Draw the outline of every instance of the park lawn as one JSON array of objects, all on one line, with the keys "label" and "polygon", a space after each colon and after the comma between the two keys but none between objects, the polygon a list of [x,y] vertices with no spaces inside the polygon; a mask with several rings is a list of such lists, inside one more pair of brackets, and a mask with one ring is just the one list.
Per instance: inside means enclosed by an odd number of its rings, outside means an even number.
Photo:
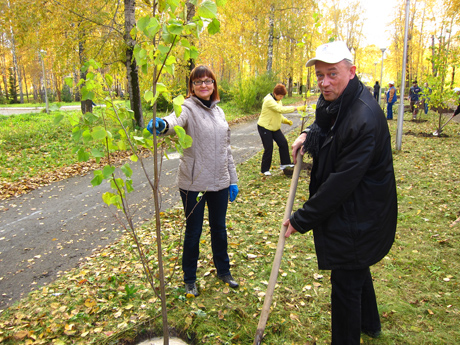
[{"label": "park lawn", "polygon": [[[454,223],[460,214],[460,179],[458,150],[460,125],[456,122],[446,126],[443,137],[433,137],[437,115],[422,116],[425,122],[412,122],[408,113],[404,124],[401,151],[393,151],[399,203],[398,229],[394,245],[389,254],[372,268],[382,321],[383,333],[380,339],[362,338],[362,344],[456,344],[460,338],[458,323],[460,308],[458,296],[460,263],[458,224]],[[229,205],[228,216],[229,251],[233,274],[240,282],[240,289],[233,290],[219,282],[215,275],[208,231],[203,232],[198,273],[201,295],[197,298],[185,299],[181,276],[180,257],[184,227],[182,210],[179,206],[161,214],[164,263],[167,276],[167,302],[169,324],[184,338],[195,344],[252,344],[259,318],[274,256],[290,182],[280,171],[269,178],[258,174],[261,157],[261,152],[238,167],[240,193],[236,201]],[[61,274],[53,283],[37,288],[26,297],[0,314],[0,344],[125,344],[148,331],[161,332],[160,301],[147,286],[130,237],[125,235],[117,243],[96,252],[77,268]],[[311,232],[304,235],[297,234],[287,240],[268,322],[266,327],[264,344],[326,344],[330,342],[330,271],[318,271]],[[153,266],[157,265],[153,222],[137,229],[142,241],[147,247]],[[307,199],[308,173],[302,170],[294,208],[298,208]],[[394,147],[397,121],[389,121]],[[293,133],[288,139],[291,143],[295,137]],[[274,165],[280,163],[276,154]]]}]

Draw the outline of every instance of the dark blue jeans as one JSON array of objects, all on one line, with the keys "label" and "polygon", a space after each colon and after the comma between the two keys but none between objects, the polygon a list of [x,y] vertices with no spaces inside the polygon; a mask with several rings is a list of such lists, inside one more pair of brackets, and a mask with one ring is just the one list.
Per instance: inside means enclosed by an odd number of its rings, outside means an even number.
[{"label": "dark blue jeans", "polygon": [[261,166],[261,172],[263,173],[270,170],[271,165],[272,161],[273,149],[273,141],[275,141],[279,148],[280,162],[281,165],[286,165],[291,164],[291,160],[290,156],[288,143],[284,135],[281,130],[275,131],[271,131],[262,127],[258,125],[258,131],[261,138],[264,149]]},{"label": "dark blue jeans", "polygon": [[221,277],[230,274],[230,265],[227,248],[226,214],[228,205],[229,189],[227,188],[216,192],[204,192],[201,198],[197,202],[198,192],[180,190],[186,218],[186,226],[183,249],[182,265],[185,283],[194,283],[196,280],[197,264],[199,256],[199,247],[202,230],[204,215],[205,203],[208,207],[209,222],[211,234],[211,244],[213,255],[213,259],[217,272],[217,276]]},{"label": "dark blue jeans", "polygon": [[332,345],[360,345],[361,330],[376,332],[381,330],[381,325],[374,288],[371,275],[369,268],[358,270],[331,270],[331,282],[332,286],[331,301],[332,333]]},{"label": "dark blue jeans", "polygon": [[393,120],[393,107],[394,103],[387,103],[387,119],[391,120],[392,118]]}]

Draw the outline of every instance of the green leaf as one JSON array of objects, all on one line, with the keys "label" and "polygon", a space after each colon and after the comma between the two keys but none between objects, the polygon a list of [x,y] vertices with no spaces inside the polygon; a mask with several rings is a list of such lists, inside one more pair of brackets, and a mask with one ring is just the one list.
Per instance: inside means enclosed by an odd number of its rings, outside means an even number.
[{"label": "green leaf", "polygon": [[81,148],[77,151],[78,159],[81,162],[88,161],[90,157],[89,153],[83,150],[85,149]]},{"label": "green leaf", "polygon": [[105,80],[107,84],[107,85],[109,88],[112,87],[113,83],[113,77],[111,75],[107,74],[105,76]]},{"label": "green leaf", "polygon": [[151,18],[150,21],[150,23],[147,31],[144,31],[145,35],[149,38],[153,38],[159,31],[161,27],[157,19],[158,18]]},{"label": "green leaf", "polygon": [[99,170],[95,170],[94,172],[93,170],[94,177],[91,181],[91,183],[93,186],[97,186],[101,184],[103,182],[104,178],[104,177],[101,171]]},{"label": "green leaf", "polygon": [[215,18],[214,17],[207,27],[208,31],[209,34],[213,35],[219,32],[220,32],[220,21]]},{"label": "green leaf", "polygon": [[82,138],[84,143],[87,143],[93,140],[93,139],[89,130],[84,130],[82,133]]},{"label": "green leaf", "polygon": [[178,126],[175,126],[174,128],[179,140],[179,144],[182,149],[185,149],[191,147],[193,140],[191,136],[187,135],[185,131],[182,127]]},{"label": "green leaf", "polygon": [[158,44],[158,50],[163,54],[167,54],[170,48],[166,46],[160,44],[159,46]]},{"label": "green leaf", "polygon": [[138,161],[138,156],[134,155],[131,155],[130,158],[131,161],[136,162]]},{"label": "green leaf", "polygon": [[125,141],[121,140],[117,142],[117,146],[119,150],[124,151],[127,149],[127,145],[126,145]]},{"label": "green leaf", "polygon": [[182,111],[182,109],[181,105],[184,103],[185,99],[183,95],[179,95],[173,99],[173,105],[174,111],[177,117],[179,117]]},{"label": "green leaf", "polygon": [[104,194],[103,192],[102,198],[105,204],[106,203],[107,205],[111,205],[111,201],[113,196],[114,196],[116,195],[110,192],[105,192]]},{"label": "green leaf", "polygon": [[104,152],[99,150],[95,148],[91,149],[91,154],[93,157],[97,157],[101,158],[104,157]]},{"label": "green leaf", "polygon": [[133,181],[131,179],[127,179],[129,180],[126,180],[126,189],[128,193],[130,193],[134,191],[133,185]]},{"label": "green leaf", "polygon": [[106,138],[107,136],[107,132],[104,127],[99,126],[94,128],[92,134],[92,138],[96,140],[101,140]]},{"label": "green leaf", "polygon": [[216,4],[212,1],[208,0],[205,0],[198,8],[197,12],[198,16],[209,19],[215,18],[217,14],[217,8]]},{"label": "green leaf", "polygon": [[104,178],[107,178],[111,176],[115,171],[115,167],[108,165],[104,167],[102,171]]},{"label": "green leaf", "polygon": [[124,197],[124,189],[125,184],[124,180],[120,178],[115,178],[117,179],[113,179],[110,181],[111,187],[112,189],[116,190],[120,193],[121,191],[122,195],[120,196]]},{"label": "green leaf", "polygon": [[195,47],[191,47],[190,52],[190,58],[195,59],[198,57],[199,53],[197,48]]},{"label": "green leaf", "polygon": [[81,139],[82,135],[82,130],[78,127],[74,127],[72,130],[72,139],[76,142],[77,142]]},{"label": "green leaf", "polygon": [[151,17],[147,16],[140,18],[137,23],[137,26],[140,31],[144,31],[147,27],[148,28],[150,23]]},{"label": "green leaf", "polygon": [[180,2],[180,0],[166,0],[166,1],[170,7],[173,13],[174,11],[175,13],[176,8],[179,6]]},{"label": "green leaf", "polygon": [[153,98],[153,96],[154,96],[152,91],[151,90],[147,90],[146,92],[145,90],[144,97],[144,98],[146,102],[150,102]]},{"label": "green leaf", "polygon": [[64,118],[64,115],[62,114],[57,114],[54,118],[54,125],[58,125]]},{"label": "green leaf", "polygon": [[184,28],[183,25],[177,24],[174,24],[167,26],[168,31],[172,34],[177,35],[181,35],[182,32]]},{"label": "green leaf", "polygon": [[133,173],[132,169],[131,169],[129,164],[127,163],[125,163],[121,168],[122,172],[128,177],[131,177]]},{"label": "green leaf", "polygon": [[67,76],[69,77],[65,77],[65,84],[71,88],[73,87],[73,77]]},{"label": "green leaf", "polygon": [[218,7],[224,7],[226,4],[227,0],[216,0],[216,3]]}]

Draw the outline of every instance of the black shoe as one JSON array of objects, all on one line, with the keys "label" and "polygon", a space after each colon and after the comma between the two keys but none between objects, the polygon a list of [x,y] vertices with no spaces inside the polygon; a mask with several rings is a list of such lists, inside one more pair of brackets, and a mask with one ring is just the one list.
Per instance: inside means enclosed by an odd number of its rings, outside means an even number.
[{"label": "black shoe", "polygon": [[199,296],[199,293],[197,288],[196,283],[186,283],[185,286],[185,291],[186,297],[192,297],[188,295],[192,295],[195,297]]},{"label": "black shoe", "polygon": [[218,278],[221,280],[225,283],[229,285],[230,287],[235,289],[236,288],[240,285],[235,281],[231,275],[230,273],[229,275],[223,276]]},{"label": "black shoe", "polygon": [[362,330],[362,334],[363,333],[367,335],[372,338],[378,338],[381,334],[381,330],[373,331],[366,330]]}]

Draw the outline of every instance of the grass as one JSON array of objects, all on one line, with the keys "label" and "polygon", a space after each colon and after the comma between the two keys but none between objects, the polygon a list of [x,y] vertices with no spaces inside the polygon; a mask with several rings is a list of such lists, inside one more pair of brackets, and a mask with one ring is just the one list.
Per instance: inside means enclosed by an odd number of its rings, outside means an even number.
[{"label": "grass", "polygon": [[[456,344],[460,338],[458,323],[460,308],[458,300],[460,263],[458,225],[453,225],[460,214],[460,181],[458,147],[460,126],[457,122],[446,126],[443,137],[431,137],[438,116],[430,113],[426,122],[413,123],[407,113],[403,131],[402,151],[394,151],[399,208],[397,236],[392,249],[386,257],[372,268],[384,333],[379,339],[362,338],[362,344]],[[274,256],[290,182],[280,171],[267,178],[258,174],[261,152],[238,167],[240,193],[235,203],[229,204],[228,217],[229,251],[233,274],[241,283],[239,290],[231,290],[217,280],[213,266],[209,231],[203,232],[198,273],[201,295],[194,299],[185,299],[181,275],[180,261],[183,230],[183,212],[180,206],[162,213],[162,237],[167,278],[168,317],[172,327],[195,344],[252,344]],[[145,283],[130,239],[126,235],[116,243],[95,253],[77,268],[64,274],[51,284],[40,287],[0,315],[0,342],[6,344],[116,344],[132,340],[146,329],[161,331],[160,302]],[[269,319],[266,327],[264,344],[326,344],[330,342],[330,292],[329,271],[318,271],[312,234],[296,235],[287,240]],[[155,242],[153,224],[144,224],[139,231],[155,266]],[[308,197],[308,173],[302,170],[294,209],[298,208]],[[397,121],[389,121],[391,134],[395,139]],[[274,165],[279,164],[278,157],[274,154]],[[287,139],[291,142],[296,138],[294,134]]]}]

